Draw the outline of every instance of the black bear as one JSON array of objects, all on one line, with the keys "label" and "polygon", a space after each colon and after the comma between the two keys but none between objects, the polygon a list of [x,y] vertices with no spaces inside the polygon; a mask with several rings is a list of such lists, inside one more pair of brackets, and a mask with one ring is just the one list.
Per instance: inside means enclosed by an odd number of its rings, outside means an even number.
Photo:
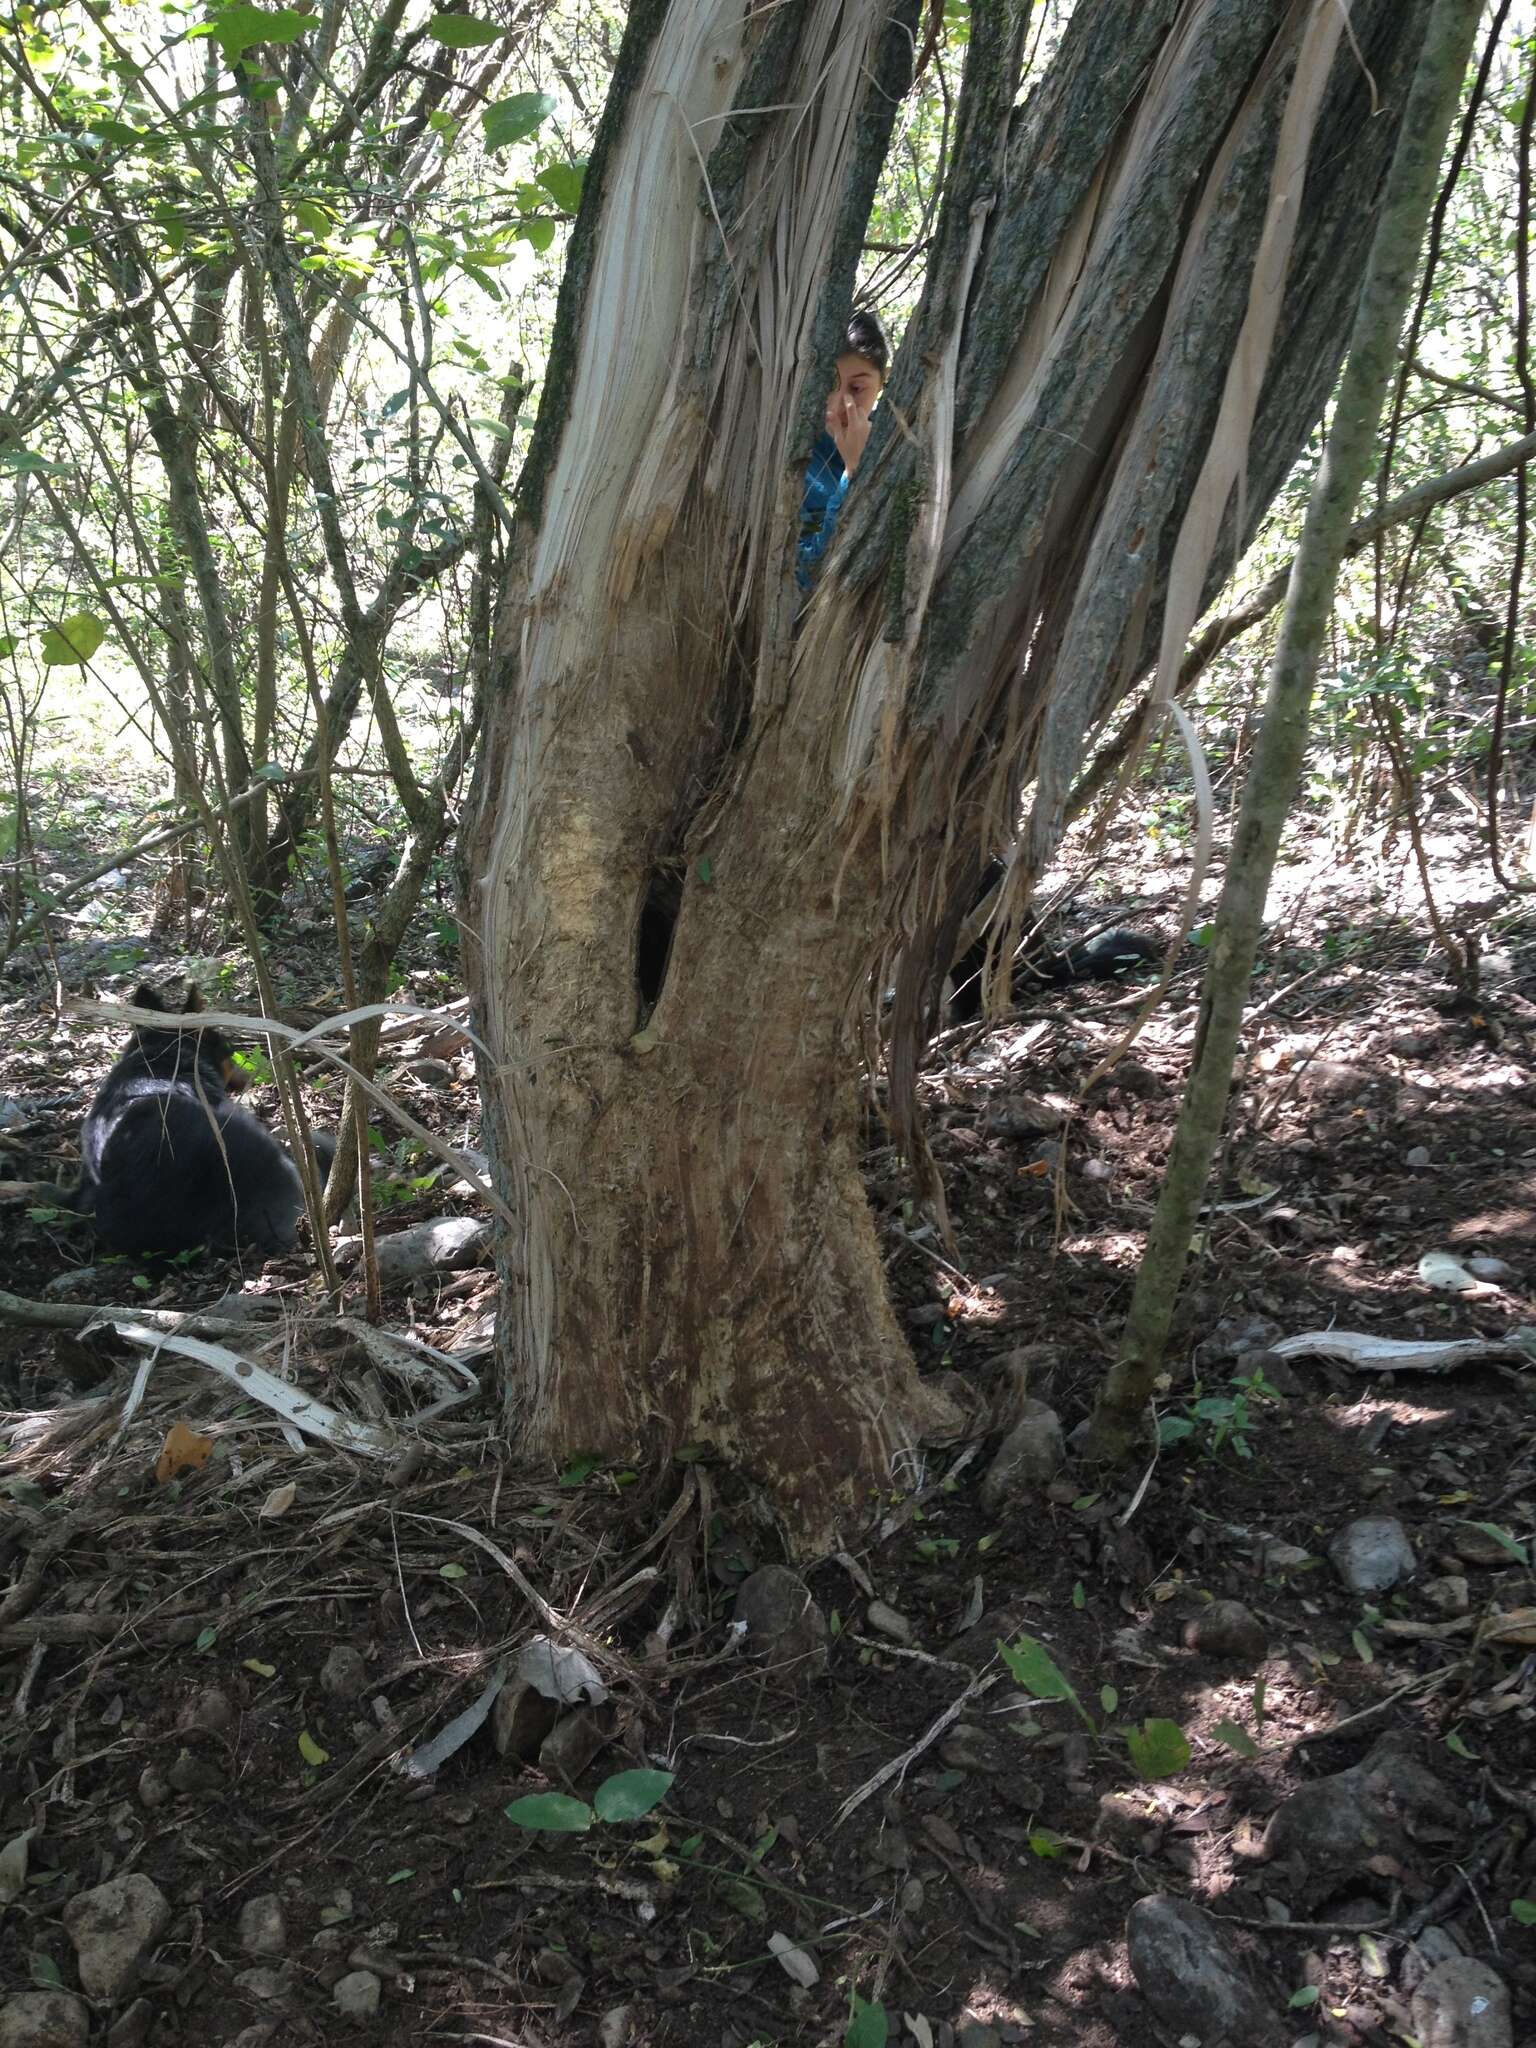
[{"label": "black bear", "polygon": [[[187,1028],[137,1025],[131,1043],[104,1079],[86,1118],[81,1141],[83,1176],[73,1206],[93,1215],[98,1234],[109,1248],[130,1255],[171,1254],[201,1246],[252,1246],[267,1255],[292,1249],[304,1204],[300,1177],[291,1157],[261,1123],[235,1105],[230,1096],[242,1083],[228,1041],[214,1027]],[[164,1012],[167,1007],[152,988],[141,985],[132,999],[139,1008]],[[190,1013],[202,1008],[198,991],[189,981],[184,1008]],[[324,1169],[326,1144],[317,1137],[316,1146]]]}]

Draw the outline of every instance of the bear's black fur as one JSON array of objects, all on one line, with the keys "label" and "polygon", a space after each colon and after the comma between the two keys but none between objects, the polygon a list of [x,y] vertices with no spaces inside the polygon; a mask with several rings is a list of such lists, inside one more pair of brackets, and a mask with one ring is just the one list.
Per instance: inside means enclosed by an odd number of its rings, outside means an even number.
[{"label": "bear's black fur", "polygon": [[[83,1177],[74,1206],[93,1215],[99,1237],[114,1251],[132,1255],[172,1254],[206,1244],[222,1247],[251,1246],[267,1255],[293,1249],[304,1202],[299,1174],[289,1154],[260,1122],[236,1106],[230,1096],[241,1083],[229,1043],[217,1029],[140,1026],[97,1092],[81,1134]],[[163,1012],[167,1007],[152,988],[141,986],[132,1000],[139,1007]],[[186,1011],[202,1007],[196,988],[187,984]]]}]

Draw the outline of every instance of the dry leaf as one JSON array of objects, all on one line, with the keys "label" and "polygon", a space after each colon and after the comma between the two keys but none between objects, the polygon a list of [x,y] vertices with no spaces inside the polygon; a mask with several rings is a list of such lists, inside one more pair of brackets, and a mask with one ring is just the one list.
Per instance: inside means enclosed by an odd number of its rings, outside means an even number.
[{"label": "dry leaf", "polygon": [[295,1500],[297,1491],[296,1482],[290,1481],[272,1490],[263,1503],[259,1511],[259,1519],[275,1519],[286,1513]]},{"label": "dry leaf", "polygon": [[156,1483],[164,1485],[187,1471],[201,1468],[207,1462],[212,1450],[212,1440],[198,1433],[185,1423],[177,1422],[168,1430],[155,1470]]}]

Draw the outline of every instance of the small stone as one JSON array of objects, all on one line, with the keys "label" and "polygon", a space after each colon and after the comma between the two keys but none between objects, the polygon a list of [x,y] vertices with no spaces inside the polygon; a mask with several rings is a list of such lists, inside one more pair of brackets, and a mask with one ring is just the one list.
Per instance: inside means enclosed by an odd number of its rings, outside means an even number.
[{"label": "small stone", "polygon": [[1329,1548],[1329,1557],[1348,1589],[1361,1595],[1383,1592],[1413,1574],[1417,1562],[1403,1524],[1392,1516],[1366,1516],[1352,1522],[1339,1532]]},{"label": "small stone", "polygon": [[75,1949],[81,1987],[89,1999],[116,2004],[133,1989],[145,1957],[169,1924],[172,1910],[162,1891],[147,1876],[134,1871],[115,1878],[68,1901],[63,1910],[63,1922]]},{"label": "small stone", "polygon": [[1029,1157],[1031,1163],[1046,1166],[1054,1170],[1060,1164],[1063,1154],[1062,1144],[1052,1139],[1043,1139],[1032,1148]]},{"label": "small stone", "polygon": [[236,1986],[248,1995],[264,2002],[280,2001],[289,1995],[294,1985],[294,1974],[291,1965],[260,1964],[236,1973],[233,1980]]},{"label": "small stone", "polygon": [[236,1711],[228,1694],[221,1687],[210,1687],[196,1696],[192,1701],[182,1724],[186,1728],[220,1736],[228,1735],[236,1725]]},{"label": "small stone", "polygon": [[1055,1411],[1042,1402],[1027,1397],[1021,1404],[1020,1417],[993,1456],[979,1487],[979,1499],[984,1512],[992,1515],[1042,1489],[1055,1478],[1067,1455],[1061,1422]]},{"label": "small stone", "polygon": [[370,2018],[378,2012],[381,2000],[382,1986],[381,1979],[370,1970],[354,1970],[343,1977],[333,1986],[332,2002],[340,2012],[354,2019]]},{"label": "small stone", "polygon": [[89,2011],[84,2001],[71,1993],[59,1991],[30,1991],[8,1998],[0,2008],[0,2048],[86,2048],[89,2036]]},{"label": "small stone", "polygon": [[1480,1280],[1500,1284],[1516,1281],[1518,1277],[1515,1269],[1507,1262],[1497,1257],[1482,1255],[1473,1255],[1464,1260],[1467,1270]]},{"label": "small stone", "polygon": [[137,1791],[140,1802],[147,1809],[152,1811],[166,1804],[174,1796],[163,1772],[153,1762],[143,1769],[138,1780]]},{"label": "small stone", "polygon": [[1082,1170],[1085,1178],[1092,1181],[1105,1182],[1112,1178],[1113,1168],[1109,1163],[1096,1157],[1090,1157],[1084,1164]]},{"label": "small stone", "polygon": [[1458,1559],[1469,1565],[1488,1568],[1506,1566],[1518,1561],[1511,1549],[1485,1529],[1472,1522],[1462,1521],[1454,1524],[1449,1537],[1450,1545]]},{"label": "small stone", "polygon": [[320,1686],[328,1696],[342,1702],[350,1702],[360,1697],[367,1687],[368,1675],[366,1662],[361,1652],[354,1645],[337,1643],[330,1648],[320,1673]]},{"label": "small stone", "polygon": [[620,2005],[612,2008],[601,2017],[598,2030],[598,2048],[626,2048],[632,2037],[634,2026],[634,2008],[629,2005]]},{"label": "small stone", "polygon": [[1420,1171],[1428,1168],[1432,1162],[1432,1156],[1428,1148],[1417,1144],[1405,1153],[1405,1163],[1411,1170]]},{"label": "small stone", "polygon": [[226,1772],[217,1764],[183,1748],[166,1770],[166,1780],[174,1791],[202,1798],[215,1798],[225,1789]]},{"label": "small stone", "polygon": [[238,1937],[241,1947],[249,1954],[261,1956],[282,1956],[286,1951],[288,1942],[285,1910],[281,1898],[275,1894],[264,1894],[247,1900],[240,1912],[238,1923]]},{"label": "small stone", "polygon": [[885,1602],[876,1599],[869,1602],[866,1608],[866,1620],[870,1629],[900,1643],[910,1643],[912,1635],[911,1625],[905,1616]]},{"label": "small stone", "polygon": [[977,1775],[992,1775],[998,1771],[1000,1762],[996,1747],[986,1732],[979,1727],[962,1721],[954,1724],[942,1739],[939,1750],[940,1761],[947,1767]]},{"label": "small stone", "polygon": [[1281,2048],[1287,2037],[1272,2014],[1274,2002],[1253,1985],[1215,1920],[1185,1899],[1156,1895],[1137,1900],[1127,1918],[1127,1940],[1130,1964],[1138,1987],[1155,2015],[1174,2038],[1190,2038],[1199,2043],[1242,2042],[1245,2048]]},{"label": "small stone", "polygon": [[1233,1600],[1217,1600],[1185,1626],[1184,1639],[1187,1646],[1206,1656],[1255,1660],[1264,1657],[1268,1646],[1266,1629],[1243,1603]]},{"label": "small stone", "polygon": [[1421,2048],[1514,2048],[1510,1994],[1501,1977],[1488,1965],[1465,1955],[1439,1963],[1420,1984],[1412,1999],[1412,2024]]},{"label": "small stone", "polygon": [[738,1589],[733,1612],[736,1625],[744,1631],[747,1650],[789,1676],[819,1676],[826,1670],[827,1621],[802,1580],[785,1567],[769,1564],[750,1574]]},{"label": "small stone", "polygon": [[1425,1582],[1419,1589],[1420,1597],[1431,1607],[1448,1617],[1458,1617],[1470,1611],[1469,1585],[1466,1577],[1458,1575],[1445,1575]]},{"label": "small stone", "polygon": [[1281,1541],[1263,1546],[1263,1563],[1266,1573],[1284,1573],[1297,1570],[1311,1562],[1312,1554],[1301,1547]]},{"label": "small stone", "polygon": [[899,1910],[906,1917],[914,1920],[921,1916],[926,1900],[926,1890],[921,1878],[914,1876],[907,1879],[902,1885],[899,1896]]}]

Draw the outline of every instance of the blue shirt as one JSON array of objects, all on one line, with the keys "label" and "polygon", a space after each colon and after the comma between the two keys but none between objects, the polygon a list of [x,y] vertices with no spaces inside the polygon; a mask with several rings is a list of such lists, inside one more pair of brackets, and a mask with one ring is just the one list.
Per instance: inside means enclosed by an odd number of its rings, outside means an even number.
[{"label": "blue shirt", "polygon": [[796,579],[799,588],[809,595],[819,574],[821,562],[832,540],[849,481],[840,452],[831,434],[824,431],[814,446],[806,474],[800,517],[800,537],[797,550]]}]

